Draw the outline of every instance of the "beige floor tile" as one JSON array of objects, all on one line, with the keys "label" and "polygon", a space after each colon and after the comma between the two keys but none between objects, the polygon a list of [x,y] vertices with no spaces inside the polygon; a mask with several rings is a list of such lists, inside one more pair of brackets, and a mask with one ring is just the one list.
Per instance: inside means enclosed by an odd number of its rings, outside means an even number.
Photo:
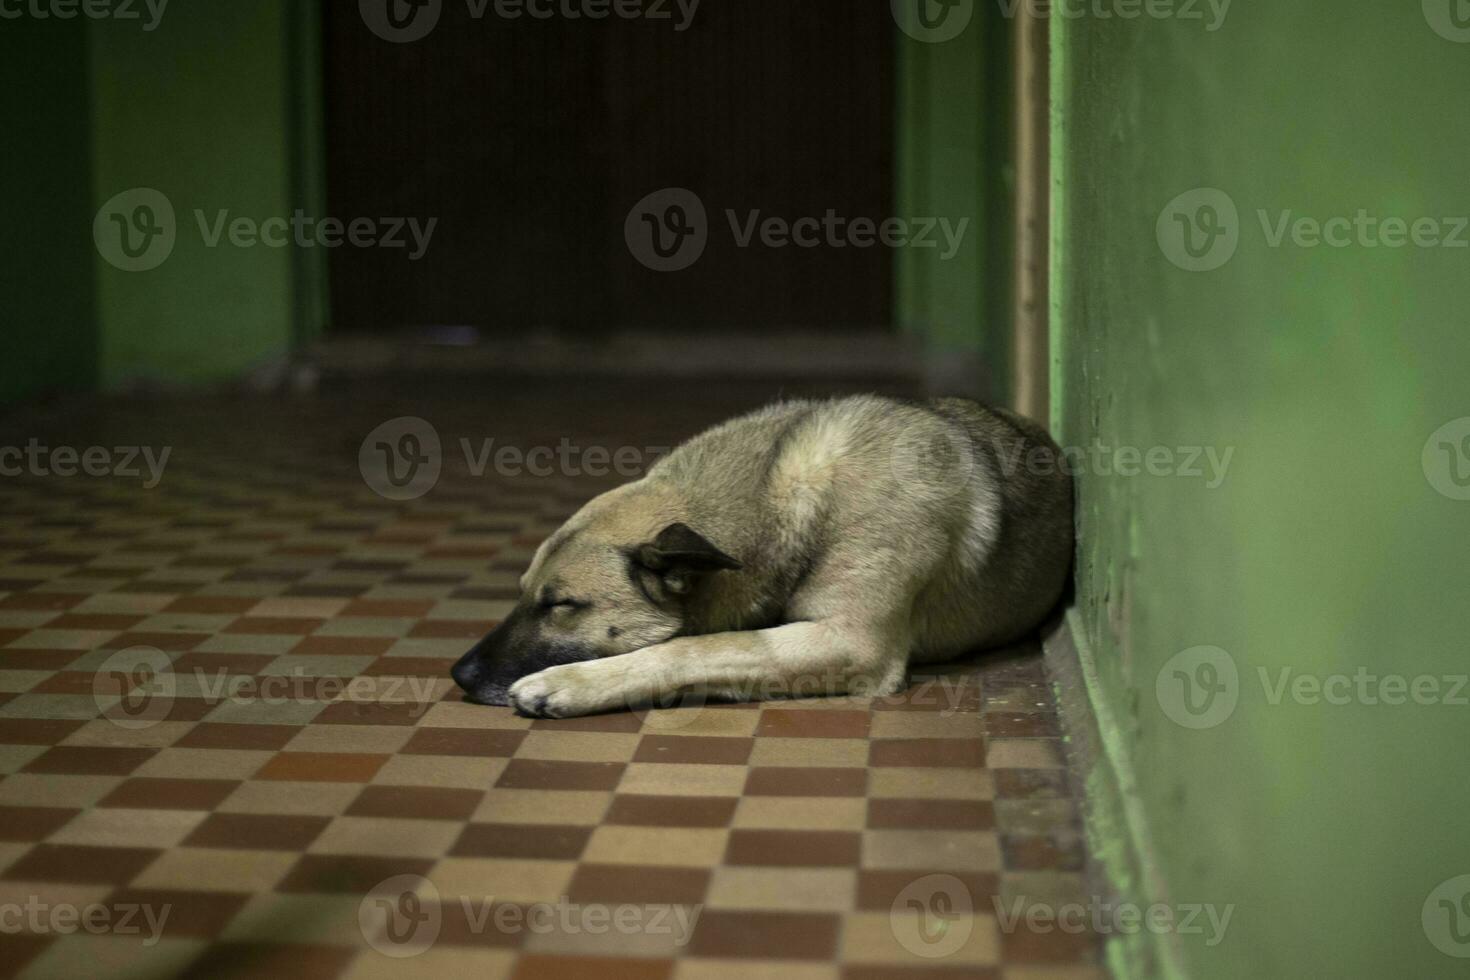
[{"label": "beige floor tile", "polygon": [[514,967],[515,953],[509,950],[482,950],[439,946],[412,957],[388,957],[369,949],[360,953],[343,976],[343,980],[442,980],[455,977],[473,978],[477,980],[508,980]]},{"label": "beige floor tile", "polygon": [[90,807],[123,781],[123,777],[17,773],[0,782],[0,804],[18,806]]},{"label": "beige floor tile", "polygon": [[276,944],[297,942],[319,944],[337,944],[358,947],[364,944],[358,917],[362,897],[357,895],[300,895],[269,892],[253,896],[229,923],[222,938],[232,941],[247,941]]},{"label": "beige floor tile", "polygon": [[63,740],[60,744],[114,747],[146,747],[163,748],[171,745],[194,727],[194,722],[181,722],[161,721],[146,727],[137,728],[120,726],[107,719],[99,718],[87,723]]},{"label": "beige floor tile", "polygon": [[715,868],[706,900],[711,908],[738,908],[801,911],[847,911],[853,909],[855,903],[857,872],[849,868],[767,868],[726,866]]},{"label": "beige floor tile", "polygon": [[203,939],[164,938],[148,946],[143,940],[149,938],[150,928],[140,916],[142,933],[136,936],[94,935],[84,932],[64,936],[29,963],[20,976],[24,980],[60,977],[99,977],[130,978],[178,976],[207,946]]},{"label": "beige floor tile", "polygon": [[146,761],[133,776],[231,779],[247,779],[262,767],[275,753],[269,751],[213,749],[165,748]]},{"label": "beige floor tile", "polygon": [[[842,932],[841,956],[854,963],[879,963],[920,967],[934,966],[937,959],[947,966],[962,967],[981,967],[997,965],[1000,960],[999,932],[992,917],[978,910],[950,921],[948,931],[940,940],[946,951],[944,957],[929,957],[915,952],[908,946],[932,952],[937,946],[928,946],[921,937],[921,924],[916,913],[906,915],[887,912],[864,912],[847,915]],[[970,934],[961,942],[958,937],[966,925]],[[907,939],[909,946],[903,944],[902,939]]]},{"label": "beige floor tile", "polygon": [[984,735],[983,719],[978,712],[910,711],[890,711],[873,712],[870,727],[870,735],[875,738],[893,737],[942,738],[950,737],[963,738],[979,737]]},{"label": "beige floor tile", "polygon": [[49,843],[79,845],[145,848],[164,848],[176,845],[207,817],[204,811],[157,810],[110,808],[82,812],[49,838]]},{"label": "beige floor tile", "polygon": [[47,751],[47,747],[38,745],[0,745],[0,774],[12,773],[22,768],[35,758]]},{"label": "beige floor tile", "polygon": [[868,761],[868,742],[864,739],[796,738],[764,737],[756,740],[749,762],[753,766],[847,767],[866,766]]},{"label": "beige floor tile", "polygon": [[439,857],[447,853],[461,832],[463,826],[457,821],[426,820],[339,816],[306,848],[310,853],[371,855],[376,856]]},{"label": "beige floor tile", "polygon": [[642,736],[637,734],[545,731],[533,730],[528,733],[516,752],[516,758],[592,762],[624,762],[632,759]]},{"label": "beige floor tile", "polygon": [[395,755],[384,764],[375,775],[371,782],[382,785],[409,785],[477,789],[487,789],[493,785],[507,766],[509,759],[494,757],[481,758],[453,756]]},{"label": "beige floor tile", "polygon": [[14,906],[26,907],[28,903],[52,906],[65,905],[81,907],[103,900],[114,890],[113,886],[44,881],[0,880],[0,908]]},{"label": "beige floor tile", "polygon": [[31,849],[32,845],[28,843],[10,842],[2,842],[0,846],[0,872],[2,872]]},{"label": "beige floor tile", "polygon": [[661,795],[730,796],[740,796],[748,769],[744,766],[707,764],[630,763],[627,767],[617,788],[619,793]]},{"label": "beige floor tile", "polygon": [[[698,908],[679,906],[658,912],[642,906],[633,906],[631,911],[625,911],[621,927],[610,921],[614,911],[605,905],[573,906],[565,911],[553,909],[555,928],[526,929],[525,949],[530,952],[571,956],[663,958],[675,958],[688,943],[702,911]],[[568,918],[563,928],[562,916]]]},{"label": "beige floor tile", "polygon": [[875,798],[948,799],[993,799],[994,791],[991,774],[985,770],[948,767],[940,768],[898,768],[876,767],[869,771],[869,795]]},{"label": "beige floor tile", "polygon": [[732,825],[738,828],[840,830],[862,830],[866,825],[867,800],[859,798],[747,796],[740,798]]},{"label": "beige floor tile", "polygon": [[285,746],[285,751],[366,753],[389,754],[397,752],[411,737],[412,728],[404,725],[381,725],[377,726],[324,724],[307,726]]},{"label": "beige floor tile", "polygon": [[358,784],[262,780],[243,783],[219,805],[218,811],[263,814],[334,816],[343,813],[362,790]]},{"label": "beige floor tile", "polygon": [[0,669],[0,693],[22,693],[29,690],[52,676],[52,672],[47,670],[6,670]]},{"label": "beige floor tile", "polygon": [[752,736],[759,721],[760,710],[752,708],[693,706],[666,710],[652,710],[641,712],[643,720],[642,732],[646,734],[668,734],[722,736]]},{"label": "beige floor tile", "polygon": [[992,739],[987,743],[986,766],[993,769],[1006,768],[1056,769],[1063,767],[1064,763],[1058,750],[1058,739]]},{"label": "beige floor tile", "polygon": [[533,902],[554,902],[565,895],[577,862],[512,859],[444,858],[427,875],[445,901],[465,897],[478,898],[490,896],[497,901],[526,903]]},{"label": "beige floor tile", "polygon": [[722,828],[680,828],[600,826],[592,834],[583,857],[587,862],[622,864],[707,867],[718,864],[722,858],[729,832]]},{"label": "beige floor tile", "polygon": [[325,619],[333,617],[348,604],[348,600],[337,598],[300,597],[274,597],[263,599],[249,610],[249,615],[261,617],[306,618],[321,618]]},{"label": "beige floor tile", "polygon": [[764,960],[752,959],[730,960],[695,958],[684,958],[677,963],[673,975],[673,980],[837,980],[840,971],[835,964],[815,963],[785,960]]},{"label": "beige floor tile", "polygon": [[863,868],[963,871],[997,871],[1002,866],[997,834],[992,832],[927,831],[923,830],[870,830],[864,832],[862,851]]},{"label": "beige floor tile", "polygon": [[519,717],[511,713],[509,709],[488,709],[484,706],[461,702],[449,701],[434,705],[425,716],[421,724],[427,727],[442,727],[484,729],[526,729],[530,727],[531,719]]},{"label": "beige floor tile", "polygon": [[548,824],[563,824],[589,826],[599,824],[606,812],[614,794],[610,792],[501,789],[493,789],[481,801],[472,820],[478,822]]},{"label": "beige floor tile", "polygon": [[273,888],[287,873],[300,856],[291,852],[180,847],[164,852],[132,882],[133,887],[144,888],[244,892],[266,892]]}]

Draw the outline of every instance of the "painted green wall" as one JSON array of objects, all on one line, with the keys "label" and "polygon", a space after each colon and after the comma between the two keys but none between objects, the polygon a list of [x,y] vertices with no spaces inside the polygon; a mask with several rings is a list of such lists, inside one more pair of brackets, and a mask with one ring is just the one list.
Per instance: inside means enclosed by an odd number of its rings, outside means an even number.
[{"label": "painted green wall", "polygon": [[101,21],[91,31],[95,120],[93,185],[98,206],[127,188],[151,187],[165,194],[175,210],[177,230],[175,248],[162,265],[144,272],[127,272],[99,264],[102,381],[109,386],[144,380],[196,382],[227,378],[290,348],[294,305],[292,248],[207,246],[194,212],[201,209],[212,223],[220,209],[257,220],[291,213],[292,190],[286,0],[235,4],[170,4],[158,27],[150,32]]},{"label": "painted green wall", "polygon": [[958,354],[965,369],[980,371],[975,390],[1002,402],[1008,397],[1010,252],[1012,175],[1006,107],[1010,89],[1007,27],[989,5],[978,5],[970,22],[957,37],[929,43],[895,30],[897,79],[895,114],[896,215],[909,218],[969,219],[960,250],[947,260],[935,249],[900,248],[895,252],[895,316],[899,330],[919,339],[936,363]]},{"label": "painted green wall", "polygon": [[89,90],[86,28],[79,21],[5,21],[0,32],[0,83],[11,106],[3,115],[6,152],[0,155],[0,187],[4,188],[4,218],[0,224],[0,324],[5,355],[0,360],[0,407],[45,393],[84,390],[94,385],[97,370],[89,148]]},{"label": "painted green wall", "polygon": [[[1452,976],[1467,968],[1429,944],[1420,913],[1437,884],[1470,871],[1469,706],[1269,702],[1257,670],[1298,674],[1463,675],[1470,663],[1463,605],[1470,588],[1470,503],[1437,492],[1420,461],[1427,439],[1443,423],[1470,415],[1470,248],[1270,247],[1257,215],[1408,217],[1470,216],[1470,47],[1432,31],[1419,4],[1299,0],[1236,6],[1213,33],[1198,21],[1073,19],[1054,21],[1054,421],[1065,444],[1234,449],[1227,477],[1216,490],[1189,476],[1080,476],[1079,623],[1097,669],[1113,747],[1131,758],[1166,901],[1236,905],[1225,941],[1210,949],[1196,936],[1165,944],[1195,978]],[[1183,271],[1164,257],[1155,222],[1172,198],[1199,186],[1225,190],[1239,210],[1237,252],[1214,271]],[[1201,644],[1224,648],[1239,668],[1238,706],[1222,724],[1194,731],[1165,715],[1155,679],[1173,655]],[[1114,952],[1120,973],[1164,972]],[[1167,670],[1165,698],[1183,689]],[[1430,466],[1441,487],[1454,481]]]}]

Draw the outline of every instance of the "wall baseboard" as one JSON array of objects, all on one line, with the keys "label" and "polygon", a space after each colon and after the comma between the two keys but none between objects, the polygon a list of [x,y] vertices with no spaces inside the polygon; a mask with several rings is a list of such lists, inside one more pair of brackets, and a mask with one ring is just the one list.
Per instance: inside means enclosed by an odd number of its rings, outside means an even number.
[{"label": "wall baseboard", "polygon": [[[1084,801],[1084,816],[1089,845],[1088,881],[1098,902],[1130,902],[1144,908],[1155,902],[1167,902],[1167,890],[1152,848],[1147,818],[1142,809],[1132,757],[1124,744],[1121,730],[1101,690],[1094,655],[1074,606],[1056,618],[1045,631],[1041,642],[1067,738],[1066,747],[1078,797]],[[1105,964],[1116,980],[1188,980],[1176,936],[1142,931],[1132,934],[1114,934],[1105,937]]]}]

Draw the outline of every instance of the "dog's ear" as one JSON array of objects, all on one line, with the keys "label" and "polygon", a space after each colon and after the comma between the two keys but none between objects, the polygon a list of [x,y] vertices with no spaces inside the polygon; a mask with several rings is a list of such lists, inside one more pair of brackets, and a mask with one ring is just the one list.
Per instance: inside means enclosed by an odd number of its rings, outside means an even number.
[{"label": "dog's ear", "polygon": [[722,551],[701,535],[683,523],[675,523],[664,528],[652,542],[639,545],[634,552],[634,559],[643,567],[661,576],[665,587],[673,594],[685,594],[692,588],[693,581],[701,574],[725,570],[737,570],[743,567],[740,562]]}]

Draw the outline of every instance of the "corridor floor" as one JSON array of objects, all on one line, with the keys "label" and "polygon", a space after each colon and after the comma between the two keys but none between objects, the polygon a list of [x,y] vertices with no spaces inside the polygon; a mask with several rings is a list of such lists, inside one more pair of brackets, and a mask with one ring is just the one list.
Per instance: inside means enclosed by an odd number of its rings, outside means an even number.
[{"label": "corridor floor", "polygon": [[[0,977],[151,976],[636,978],[1097,979],[1095,937],[1015,920],[1016,910],[1086,902],[1083,846],[1052,697],[1034,644],[915,680],[897,697],[708,705],[562,721],[531,720],[464,702],[446,675],[451,662],[511,607],[517,578],[536,543],[589,496],[624,479],[602,474],[589,446],[654,451],[775,393],[776,387],[456,382],[328,389],[312,396],[129,400],[34,413],[0,424],[0,447],[38,447],[0,490]],[[443,469],[433,487],[413,500],[388,500],[368,485],[363,437],[385,422],[408,414],[426,419],[441,442]],[[481,452],[570,445],[556,476],[537,476]],[[109,451],[109,475],[69,474],[63,447]],[[141,451],[130,476],[122,459],[133,446],[170,454],[154,487]]]}]

